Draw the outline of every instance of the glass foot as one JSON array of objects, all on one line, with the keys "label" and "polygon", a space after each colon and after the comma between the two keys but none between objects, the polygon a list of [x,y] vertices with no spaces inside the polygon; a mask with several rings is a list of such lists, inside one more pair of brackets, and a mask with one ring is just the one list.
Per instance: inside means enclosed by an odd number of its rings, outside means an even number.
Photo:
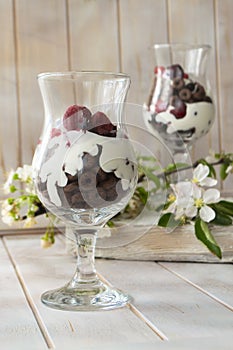
[{"label": "glass foot", "polygon": [[41,297],[41,301],[47,306],[55,309],[71,311],[94,311],[112,309],[124,307],[132,298],[127,294],[125,294],[119,290],[110,288],[106,285],[101,282],[100,283],[92,285],[91,284],[72,287],[70,285],[43,293]]}]

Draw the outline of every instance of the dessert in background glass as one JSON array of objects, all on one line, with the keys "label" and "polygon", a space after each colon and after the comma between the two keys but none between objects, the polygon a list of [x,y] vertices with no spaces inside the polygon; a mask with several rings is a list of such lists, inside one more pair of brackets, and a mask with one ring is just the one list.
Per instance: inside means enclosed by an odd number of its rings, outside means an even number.
[{"label": "dessert in background glass", "polygon": [[89,310],[110,309],[124,306],[128,301],[130,297],[117,289],[111,288],[102,282],[96,274],[94,258],[95,248],[98,230],[102,228],[107,221],[123,209],[133,194],[137,181],[137,167],[136,156],[123,121],[123,113],[124,102],[130,83],[130,79],[127,75],[104,72],[60,72],[56,73],[43,73],[38,76],[38,80],[44,104],[45,116],[44,129],[33,159],[34,180],[40,200],[47,209],[72,229],[76,238],[78,257],[76,270],[72,279],[63,287],[43,293],[41,299],[44,304],[56,309],[84,311]]},{"label": "dessert in background glass", "polygon": [[186,163],[189,156],[189,152],[193,144],[200,138],[208,133],[213,124],[215,115],[214,105],[209,84],[206,78],[206,72],[210,47],[209,45],[170,44],[157,44],[153,46],[155,60],[153,81],[147,101],[144,104],[143,113],[146,126],[151,132],[161,137],[174,154],[175,160]]}]

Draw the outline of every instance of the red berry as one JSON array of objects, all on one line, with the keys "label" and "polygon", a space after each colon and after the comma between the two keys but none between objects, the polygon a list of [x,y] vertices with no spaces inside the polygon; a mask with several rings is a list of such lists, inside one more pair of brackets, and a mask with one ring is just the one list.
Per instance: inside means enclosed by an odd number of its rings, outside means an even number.
[{"label": "red berry", "polygon": [[178,64],[174,64],[169,67],[168,66],[165,72],[167,76],[169,76],[170,79],[173,79],[177,77],[182,78],[183,78],[184,74],[183,68]]},{"label": "red berry", "polygon": [[155,112],[158,113],[165,111],[166,111],[166,110],[168,106],[168,101],[158,100],[156,103],[155,108]]},{"label": "red berry", "polygon": [[165,68],[166,67],[160,66],[156,66],[154,69],[154,73],[157,74],[162,74],[164,72]]},{"label": "red berry", "polygon": [[106,115],[102,112],[99,111],[94,114],[93,114],[89,124],[89,131],[104,136],[115,137],[116,135],[116,126],[114,126]]},{"label": "red berry", "polygon": [[186,113],[186,105],[181,99],[177,98],[176,98],[173,103],[174,109],[170,110],[170,113],[174,115],[177,119],[181,119],[181,118],[185,117]]},{"label": "red berry", "polygon": [[57,128],[53,128],[51,131],[51,138],[58,136],[62,135],[61,134],[61,130]]},{"label": "red berry", "polygon": [[89,121],[91,117],[91,113],[89,109],[84,106],[72,105],[66,111],[63,117],[63,124],[66,129],[70,131],[71,130],[82,130],[80,129],[86,130],[87,128],[88,121]]}]

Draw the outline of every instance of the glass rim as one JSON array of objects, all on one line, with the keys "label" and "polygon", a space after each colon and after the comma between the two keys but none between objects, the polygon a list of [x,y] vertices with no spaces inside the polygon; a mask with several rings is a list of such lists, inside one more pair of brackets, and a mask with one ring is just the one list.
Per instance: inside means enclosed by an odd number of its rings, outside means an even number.
[{"label": "glass rim", "polygon": [[210,49],[212,48],[211,45],[205,43],[201,44],[195,43],[176,42],[172,43],[157,43],[152,45],[151,47],[152,49],[165,48],[173,48],[178,50],[178,49],[182,50],[187,49],[206,49]]},{"label": "glass rim", "polygon": [[46,72],[38,73],[37,78],[39,80],[47,79],[52,80],[58,80],[62,78],[67,78],[67,80],[75,80],[76,78],[80,78],[86,76],[86,77],[90,77],[88,80],[92,80],[91,78],[92,76],[95,81],[94,77],[100,77],[107,78],[103,80],[107,80],[116,79],[120,80],[124,79],[126,80],[130,80],[130,76],[128,74],[120,72],[105,71],[91,70],[87,70],[79,71],[74,70],[70,71],[66,71]]}]

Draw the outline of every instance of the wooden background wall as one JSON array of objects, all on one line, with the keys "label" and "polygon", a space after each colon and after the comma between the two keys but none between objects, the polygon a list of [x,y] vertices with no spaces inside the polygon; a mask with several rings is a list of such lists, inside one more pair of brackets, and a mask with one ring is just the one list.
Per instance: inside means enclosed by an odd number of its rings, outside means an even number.
[{"label": "wooden background wall", "polygon": [[[25,163],[30,163],[43,124],[43,111],[42,102],[36,79],[37,74],[44,71],[75,70],[101,70],[124,71],[131,75],[132,82],[128,101],[139,104],[143,103],[147,95],[151,77],[151,59],[148,49],[153,43],[173,42],[209,43],[213,48],[210,61],[209,74],[217,107],[217,117],[211,132],[198,143],[194,150],[194,158],[206,155],[209,149],[233,151],[233,81],[233,0],[227,0],[0,0],[0,184],[3,180],[5,172]],[[226,181],[225,188],[232,189],[232,183]],[[141,124],[140,119],[134,122]]]}]

